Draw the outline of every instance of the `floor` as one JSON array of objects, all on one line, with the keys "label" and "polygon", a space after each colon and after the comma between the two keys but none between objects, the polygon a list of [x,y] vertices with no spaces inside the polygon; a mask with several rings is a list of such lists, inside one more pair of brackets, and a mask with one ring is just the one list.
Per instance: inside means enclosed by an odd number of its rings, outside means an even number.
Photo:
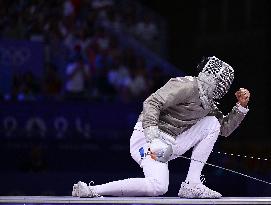
[{"label": "floor", "polygon": [[173,197],[111,197],[89,198],[82,198],[66,196],[0,196],[0,203],[11,204],[271,204],[271,197],[225,197],[218,199],[184,199]]}]

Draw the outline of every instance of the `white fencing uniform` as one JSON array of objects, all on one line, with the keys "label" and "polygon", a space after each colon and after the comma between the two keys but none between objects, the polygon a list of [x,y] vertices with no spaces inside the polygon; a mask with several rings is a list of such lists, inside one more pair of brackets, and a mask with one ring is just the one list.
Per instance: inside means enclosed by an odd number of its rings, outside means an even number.
[{"label": "white fencing uniform", "polygon": [[[130,152],[132,157],[140,166],[143,170],[145,178],[131,178],[112,182],[92,187],[96,193],[101,195],[124,196],[157,196],[162,195],[167,192],[169,183],[169,175],[168,164],[152,159],[148,153],[149,141],[153,146],[153,141],[160,138],[165,139],[169,137],[174,138],[175,142],[172,146],[173,153],[169,159],[169,161],[174,159],[183,154],[188,150],[193,147],[192,158],[187,176],[185,182],[190,185],[199,184],[200,190],[195,189],[195,194],[190,196],[193,198],[199,196],[205,198],[211,197],[220,198],[220,194],[211,190],[205,186],[201,185],[200,177],[204,164],[207,160],[219,135],[227,137],[236,129],[244,118],[248,110],[237,103],[225,117],[217,107],[213,99],[219,99],[226,93],[230,86],[234,77],[233,70],[229,65],[213,56],[202,63],[203,68],[198,77],[191,77],[191,76],[172,78],[162,87],[148,97],[143,104],[143,110],[139,117],[130,140]],[[190,187],[184,184],[180,191],[179,196],[189,196],[185,193],[191,191]],[[203,194],[197,192],[203,192]]]},{"label": "white fencing uniform", "polygon": [[[169,183],[169,175],[168,164],[159,162],[152,159],[147,153],[148,144],[147,143],[143,132],[142,123],[139,121],[136,125],[130,140],[130,150],[132,158],[142,167],[145,177],[146,178],[132,178],[110,182],[105,184],[94,186],[96,192],[101,195],[124,196],[157,196],[162,195],[167,192]],[[213,116],[206,116],[189,129],[176,137],[176,145],[173,146],[173,154],[170,160],[174,159],[183,154],[188,150],[194,146],[192,158],[199,161],[206,162],[218,137],[220,129],[219,121]],[[200,176],[204,164],[196,161],[191,161],[186,181],[187,180],[194,183],[200,182]]]}]

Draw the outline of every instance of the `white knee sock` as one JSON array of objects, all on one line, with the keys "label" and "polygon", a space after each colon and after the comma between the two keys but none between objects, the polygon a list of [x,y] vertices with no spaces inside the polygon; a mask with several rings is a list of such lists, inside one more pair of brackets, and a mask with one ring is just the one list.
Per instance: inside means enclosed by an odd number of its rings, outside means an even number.
[{"label": "white knee sock", "polygon": [[168,185],[168,175],[169,177],[168,169],[168,165],[164,163],[158,162],[148,157],[143,160],[141,165],[145,174],[145,178],[130,178],[122,180],[110,182],[105,184],[93,186],[98,195],[124,196],[149,196],[158,195],[161,193],[161,189],[165,189]]},{"label": "white knee sock", "polygon": [[[199,183],[201,182],[200,178],[202,170],[205,164],[204,164],[207,160],[210,154],[217,139],[219,132],[219,131],[213,132],[215,133],[210,134],[202,140],[194,147],[191,158],[192,158],[187,176],[185,181],[189,182],[190,183]],[[195,161],[192,160],[194,159]]]}]

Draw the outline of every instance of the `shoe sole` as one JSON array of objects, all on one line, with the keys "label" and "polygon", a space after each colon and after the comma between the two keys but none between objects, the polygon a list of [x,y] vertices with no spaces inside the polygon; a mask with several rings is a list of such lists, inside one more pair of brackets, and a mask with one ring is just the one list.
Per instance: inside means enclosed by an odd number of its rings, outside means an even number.
[{"label": "shoe sole", "polygon": [[220,198],[223,196],[221,195],[222,196],[204,197],[199,195],[195,195],[191,193],[193,192],[189,189],[183,188],[180,190],[179,191],[178,196],[181,198],[187,198],[191,199],[194,198],[205,199],[209,199],[207,198],[211,199],[215,199]]}]

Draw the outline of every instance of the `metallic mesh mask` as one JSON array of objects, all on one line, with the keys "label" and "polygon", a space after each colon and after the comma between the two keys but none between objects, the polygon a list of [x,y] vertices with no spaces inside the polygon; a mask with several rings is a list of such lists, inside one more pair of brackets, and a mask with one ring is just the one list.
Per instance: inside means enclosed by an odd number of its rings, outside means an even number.
[{"label": "metallic mesh mask", "polygon": [[[214,99],[221,99],[228,91],[233,81],[234,77],[234,71],[232,67],[226,63],[213,56],[214,57],[209,57],[204,59],[199,65],[198,68],[202,68],[202,70],[199,74],[198,79],[203,82],[208,84],[203,87],[207,88],[209,93],[208,96],[213,98]],[[209,89],[206,87],[210,87]],[[212,93],[209,92],[211,91]]]}]

